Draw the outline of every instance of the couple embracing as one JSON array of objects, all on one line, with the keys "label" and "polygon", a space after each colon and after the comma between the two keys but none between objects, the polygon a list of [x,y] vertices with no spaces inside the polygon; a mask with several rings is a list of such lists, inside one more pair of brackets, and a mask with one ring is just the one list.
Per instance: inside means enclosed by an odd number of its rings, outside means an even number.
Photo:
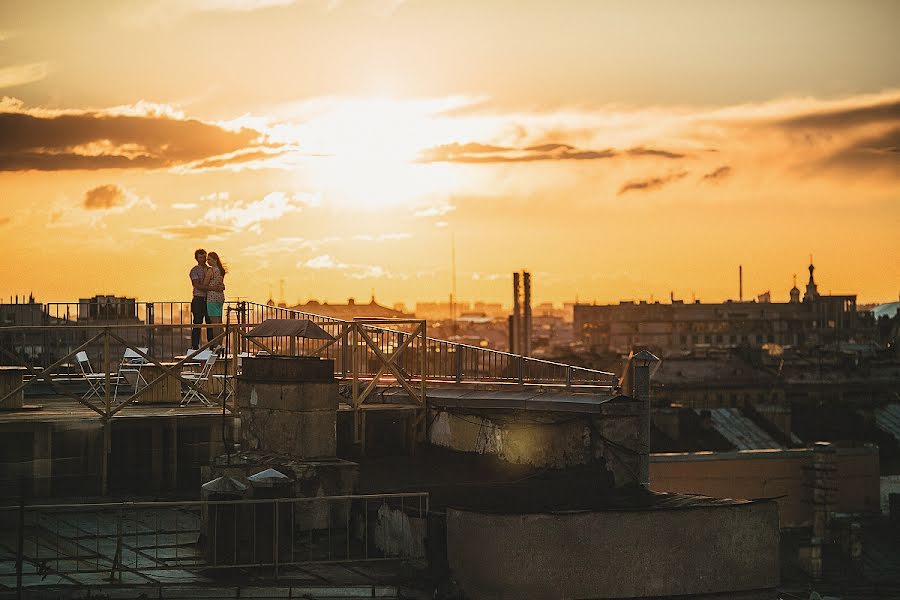
[{"label": "couple embracing", "polygon": [[[202,248],[196,250],[194,255],[197,263],[191,270],[189,274],[193,289],[193,295],[191,305],[192,320],[193,324],[202,324],[205,319],[206,324],[221,323],[225,298],[224,293],[224,278],[227,271],[216,252],[207,252]],[[200,345],[201,332],[200,328],[193,328],[191,335],[191,349],[197,350]],[[211,341],[220,332],[215,328],[207,328],[207,341]]]}]

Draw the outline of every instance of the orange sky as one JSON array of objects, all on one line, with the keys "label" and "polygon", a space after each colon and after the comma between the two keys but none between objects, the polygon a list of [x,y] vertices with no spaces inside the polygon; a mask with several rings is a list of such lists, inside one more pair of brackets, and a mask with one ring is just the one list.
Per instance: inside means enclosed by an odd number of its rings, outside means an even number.
[{"label": "orange sky", "polygon": [[900,289],[900,50],[900,5],[894,2],[591,2],[379,0],[162,0],[141,2],[7,2],[0,6],[0,275],[0,298],[33,291],[40,301],[63,301],[97,293],[129,294],[143,300],[185,300],[194,247],[217,250],[230,267],[227,296],[264,301],[283,279],[287,302],[377,297],[383,304],[447,298],[451,288],[451,238],[455,239],[458,294],[462,300],[509,301],[512,270],[531,269],[536,302],[676,298],[716,301],[737,297],[737,265],[743,264],[745,299],[770,289],[775,301],[786,301],[794,272],[805,282],[808,255],[813,254],[820,291],[858,294],[861,302],[896,300]]}]

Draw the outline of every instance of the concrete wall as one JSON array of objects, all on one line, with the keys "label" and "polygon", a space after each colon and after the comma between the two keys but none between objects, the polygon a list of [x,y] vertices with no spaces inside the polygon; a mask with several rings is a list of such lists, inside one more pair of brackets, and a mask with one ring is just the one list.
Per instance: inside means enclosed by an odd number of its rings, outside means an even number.
[{"label": "concrete wall", "polygon": [[487,514],[448,509],[448,558],[452,573],[468,597],[477,600],[569,598],[617,598],[705,594],[774,588],[779,582],[778,546],[779,542],[777,506],[773,501],[669,510],[619,511],[513,515]]},{"label": "concrete wall", "polygon": [[[810,502],[810,490],[805,484],[804,469],[812,462],[812,452],[807,449],[703,453],[655,454],[651,456],[650,466],[651,486],[652,490],[706,495],[714,497],[751,499],[777,497],[781,527],[806,527],[812,524],[812,506]],[[879,511],[879,474],[878,451],[875,447],[860,448],[838,448],[836,456],[837,512],[874,513]]]},{"label": "concrete wall", "polygon": [[338,384],[334,382],[301,382],[269,383],[240,380],[238,384],[237,398],[241,409],[241,437],[244,448],[302,457],[332,457],[336,455],[336,417],[338,405]]},{"label": "concrete wall", "polygon": [[612,473],[617,486],[636,482],[641,471],[642,461],[646,467],[646,413],[640,402],[630,400],[603,404],[603,413],[594,414],[563,412],[496,410],[467,410],[455,409],[451,412],[432,408],[429,412],[429,443],[454,450],[482,454],[492,454],[512,464],[525,464],[540,468],[562,469],[573,466],[601,463]]}]

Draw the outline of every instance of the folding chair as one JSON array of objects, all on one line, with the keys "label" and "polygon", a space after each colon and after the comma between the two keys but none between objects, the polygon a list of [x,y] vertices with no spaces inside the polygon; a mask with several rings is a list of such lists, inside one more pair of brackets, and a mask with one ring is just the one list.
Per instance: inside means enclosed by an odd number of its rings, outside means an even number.
[{"label": "folding chair", "polygon": [[149,349],[140,347],[134,349],[127,347],[124,352],[118,371],[119,381],[116,386],[115,398],[117,395],[119,383],[125,383],[132,387],[134,393],[137,393],[141,388],[146,386],[147,382],[141,372],[142,367],[148,362],[138,351],[146,355],[149,353]]},{"label": "folding chair", "polygon": [[[90,387],[89,391],[82,396],[83,401],[96,397],[101,400],[105,395],[105,385],[107,374],[94,372],[85,351],[81,351],[76,354],[76,360],[78,363],[83,377],[88,383]],[[110,375],[110,382],[118,384],[118,375]]]},{"label": "folding chair", "polygon": [[[210,352],[199,372],[183,372],[181,376],[190,383],[189,387],[184,394],[180,406],[188,406],[192,400],[196,399],[206,406],[216,406],[206,396],[202,388],[203,384],[209,381],[212,368],[218,357],[217,354]],[[201,353],[199,353],[193,358],[197,358]]]},{"label": "folding chair", "polygon": [[226,403],[235,394],[236,380],[236,375],[240,373],[242,369],[242,361],[245,356],[250,356],[249,353],[239,353],[236,358],[237,362],[237,372],[235,375],[225,374],[212,374],[213,379],[220,382],[221,384],[219,389],[221,389],[220,396],[224,394],[224,399]]}]

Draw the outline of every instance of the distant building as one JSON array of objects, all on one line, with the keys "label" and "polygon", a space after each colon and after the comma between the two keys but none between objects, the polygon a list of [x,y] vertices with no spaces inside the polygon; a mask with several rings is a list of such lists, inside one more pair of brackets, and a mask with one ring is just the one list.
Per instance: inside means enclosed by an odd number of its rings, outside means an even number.
[{"label": "distant building", "polygon": [[690,305],[674,299],[671,304],[622,302],[616,305],[575,305],[574,310],[574,330],[576,336],[596,352],[626,353],[638,346],[649,347],[665,354],[694,352],[706,349],[727,349],[741,347],[759,348],[767,344],[802,347],[847,340],[867,331],[867,325],[858,315],[855,295],[820,295],[813,277],[814,265],[809,265],[810,276],[802,302],[796,284],[790,292],[790,301],[786,303],[769,302],[765,293],[759,301],[702,304],[698,301]]},{"label": "distant building", "polygon": [[113,322],[118,324],[137,323],[141,322],[138,316],[136,298],[118,297],[110,295],[97,295],[91,298],[79,298],[77,319],[80,324],[100,322]]},{"label": "distant building", "polygon": [[295,310],[333,318],[350,321],[356,318],[415,318],[415,315],[407,313],[378,304],[373,296],[368,304],[357,304],[353,298],[349,298],[346,304],[330,304],[326,302],[321,303],[315,300],[311,300],[304,304],[299,304],[290,308]]}]

